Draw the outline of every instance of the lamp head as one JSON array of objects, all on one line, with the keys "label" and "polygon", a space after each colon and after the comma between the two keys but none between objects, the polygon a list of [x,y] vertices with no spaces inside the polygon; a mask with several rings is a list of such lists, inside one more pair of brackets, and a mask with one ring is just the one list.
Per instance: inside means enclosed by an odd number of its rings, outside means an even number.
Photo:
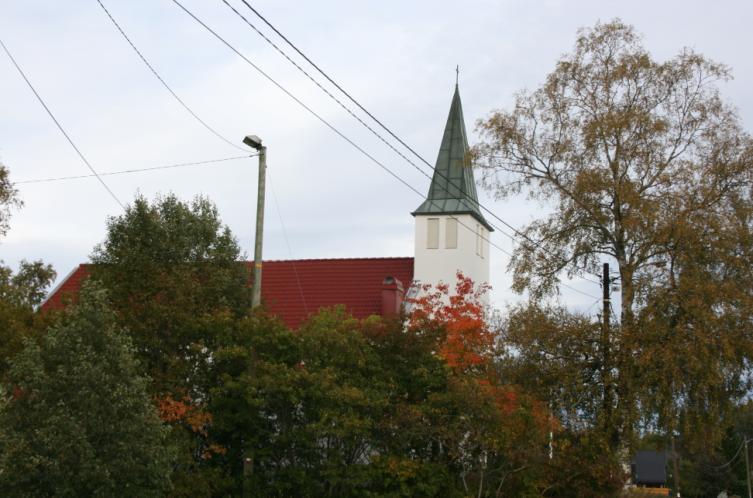
[{"label": "lamp head", "polygon": [[258,136],[254,135],[248,135],[243,139],[243,143],[257,150],[257,151],[261,149],[262,147],[262,141]]}]

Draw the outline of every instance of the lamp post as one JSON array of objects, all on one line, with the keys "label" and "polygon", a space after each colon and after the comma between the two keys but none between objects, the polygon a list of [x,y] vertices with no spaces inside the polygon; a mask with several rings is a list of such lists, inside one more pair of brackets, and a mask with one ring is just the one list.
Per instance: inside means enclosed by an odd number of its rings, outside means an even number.
[{"label": "lamp post", "polygon": [[748,435],[744,435],[744,445],[745,457],[746,473],[746,477],[748,496],[750,498],[753,496],[753,493],[751,489],[751,479],[750,474],[751,476],[749,460],[748,447],[749,440],[747,436]]},{"label": "lamp post", "polygon": [[243,139],[243,143],[255,149],[259,152],[259,165],[256,220],[254,255],[253,282],[252,287],[252,308],[256,308],[260,304],[261,296],[262,264],[263,231],[264,217],[265,191],[266,163],[266,147],[262,145],[261,139],[255,135],[248,135]]}]

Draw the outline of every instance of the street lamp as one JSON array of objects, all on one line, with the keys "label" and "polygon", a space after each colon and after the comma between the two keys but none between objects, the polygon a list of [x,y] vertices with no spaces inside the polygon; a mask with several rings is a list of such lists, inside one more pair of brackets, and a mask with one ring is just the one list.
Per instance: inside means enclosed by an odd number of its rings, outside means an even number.
[{"label": "street lamp", "polygon": [[262,263],[263,230],[264,216],[265,192],[266,154],[266,147],[262,145],[262,141],[257,135],[248,135],[243,139],[243,143],[255,149],[259,152],[259,168],[258,183],[256,225],[254,256],[253,283],[252,284],[252,309],[260,305],[261,295]]},{"label": "street lamp", "polygon": [[248,135],[243,139],[243,143],[259,151],[263,148],[262,141],[258,136],[254,135]]}]

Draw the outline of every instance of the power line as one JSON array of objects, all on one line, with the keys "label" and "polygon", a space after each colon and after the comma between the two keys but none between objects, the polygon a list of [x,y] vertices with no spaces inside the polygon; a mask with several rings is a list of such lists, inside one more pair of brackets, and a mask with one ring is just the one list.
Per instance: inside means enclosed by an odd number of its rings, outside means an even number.
[{"label": "power line", "polygon": [[[601,299],[591,294],[581,290],[571,285],[567,284],[563,282],[560,282],[559,285],[566,288],[570,289],[570,290],[590,298],[595,299]],[[585,279],[583,279],[589,281],[591,280]]]},{"label": "power line", "polygon": [[218,138],[236,149],[246,151],[246,149],[237,145],[223,136],[203,120],[177,95],[135,45],[127,35],[102,2],[101,0],[96,1],[123,37],[151,72],[179,104],[205,128]]},{"label": "power line", "polygon": [[[423,194],[389,168],[344,134],[279,83],[250,60],[205,23],[184,6],[177,0],[171,0],[198,23],[207,30],[226,46],[274,85],[340,137],[394,178],[418,195],[423,197]],[[485,240],[509,256],[512,256],[509,252],[485,238]],[[457,221],[470,230],[470,228],[459,220]]]},{"label": "power line", "polygon": [[[416,157],[434,171],[434,167],[424,158],[370,112],[307,56],[252,6],[245,0],[241,0],[250,10],[289,45],[294,50],[363,112]],[[312,77],[296,63],[281,49],[225,0],[221,0],[240,17],[257,33],[320,88],[344,108],[360,122],[380,138],[383,142],[387,143],[385,139],[379,135],[329,92],[325,89]],[[479,202],[474,201],[484,210],[518,235],[538,247],[537,243],[511,225]],[[431,177],[396,149],[389,143],[388,146],[394,150],[402,157],[426,176]],[[450,180],[437,170],[435,173],[445,180]],[[499,230],[507,235],[504,231]]]},{"label": "power line", "polygon": [[[236,156],[218,159],[203,161],[173,164],[150,167],[117,171],[111,172],[99,173],[99,176],[109,176],[159,170],[178,168],[192,166],[204,165],[252,157],[259,155],[257,153],[248,155]],[[96,175],[79,175],[73,176],[24,180],[13,182],[14,185],[23,184],[43,183],[94,177]]]},{"label": "power line", "polygon": [[726,467],[730,466],[737,458],[739,456],[742,449],[746,443],[752,441],[744,439],[740,446],[734,455],[730,460],[723,464],[718,466],[708,466],[707,468],[711,469],[715,471],[721,470]]},{"label": "power line", "polygon": [[244,16],[230,4],[226,0],[222,0],[224,4],[228,7],[250,27],[274,48],[330,98],[379,139],[397,154],[416,168],[422,174],[431,180],[431,177],[424,170],[420,168],[365,122],[358,116],[340,100],[324,87],[305,70],[293,60],[282,50],[259,30]]},{"label": "power line", "polygon": [[595,301],[588,307],[585,313],[587,315],[588,315],[594,307],[598,304],[603,302],[603,298],[599,298]]},{"label": "power line", "polygon": [[316,118],[331,130],[383,169],[394,178],[412,190],[417,191],[409,184],[354,142],[294,95],[255,64],[190,11],[177,0],[171,0],[179,7],[220,41],[263,76]]},{"label": "power line", "polygon": [[613,318],[614,318],[615,322],[619,321],[619,319],[615,311],[612,303],[610,299],[609,307],[610,313]]},{"label": "power line", "polygon": [[[226,138],[209,125],[180,98],[160,75],[133,42],[113,16],[104,5],[101,0],[97,0],[97,2],[119,32],[151,72],[172,96],[189,114],[214,135],[235,148],[245,150]],[[400,156],[427,177],[431,177],[363,121],[337,98],[329,92],[304,70],[291,59],[270,40],[260,32],[241,14],[224,0],[225,4],[229,7],[273,46],[329,96]],[[175,2],[181,8],[252,66],[261,73],[325,124],[391,174],[398,180],[402,180],[358,146],[351,141],[276,82],[228,43],[179,3]],[[325,74],[326,78],[332,82],[337,88],[348,96],[360,108],[365,112],[389,133],[430,167],[432,166],[387,128]],[[190,163],[109,173],[107,174],[120,174],[157,169],[162,169],[209,163],[207,162]],[[289,252],[292,252],[280,211],[277,204],[278,214],[280,218]],[[486,237],[482,237],[491,245],[512,258],[512,254],[495,244]],[[483,206],[480,206],[511,229],[520,234],[517,230]],[[299,291],[306,307],[305,299],[296,270],[296,277],[298,281]],[[514,241],[516,239],[497,227],[496,228]],[[422,194],[404,181],[404,184],[420,195]],[[304,55],[307,61],[316,67],[320,72],[324,73],[317,67]],[[467,229],[472,230],[461,221],[456,220]],[[56,179],[43,179],[35,182],[58,180]],[[571,289],[585,295],[589,295],[575,288]],[[222,160],[236,159],[240,157],[252,157],[250,156],[240,156]],[[273,189],[273,194],[276,204],[277,200]],[[28,181],[22,183],[34,183],[35,181]],[[244,2],[251,9],[250,5]],[[571,287],[566,284],[561,285]]]},{"label": "power line", "polygon": [[[418,195],[423,197],[423,194],[389,168],[344,134],[279,83],[273,78],[250,60],[232,45],[180,3],[180,0],[171,0],[198,23],[213,35],[221,42],[252,67],[260,74],[321,122],[332,131],[390,175],[398,181]],[[493,243],[489,239],[483,238],[488,242],[509,256],[512,256],[509,252]],[[470,230],[470,228],[459,220],[458,222]]]},{"label": "power line", "polygon": [[[216,136],[230,145],[241,150],[245,150],[230,141],[220,134],[210,126],[202,119],[175,93],[131,40],[101,1],[102,0],[96,0],[105,13],[131,47],[152,73],[176,100],[201,124],[209,131]],[[367,153],[353,142],[343,135],[289,92],[278,84],[236,50],[225,41],[205,24],[201,21],[178,2],[176,2],[179,6],[204,27],[214,34],[230,48],[281,89],[334,131],[347,140],[353,145],[390,173],[397,179],[403,181],[401,179]],[[181,164],[135,170],[131,170],[109,173],[110,174],[119,174],[156,169],[163,169],[173,167],[185,166],[190,164]],[[75,177],[69,177],[53,179],[31,180],[17,183],[30,183],[78,178],[82,178],[90,175]],[[301,288],[300,281],[296,269],[296,277],[298,281],[299,290],[304,301],[304,308],[306,308],[305,298]],[[410,162],[410,160],[402,154],[390,144],[382,139],[384,142],[404,158]],[[292,255],[292,253],[286,231],[285,236],[289,251]],[[285,230],[284,225],[278,206],[278,213],[284,232]],[[420,195],[422,195],[405,181],[404,184]],[[351,112],[364,126],[369,126]],[[512,256],[503,249],[498,248],[507,254]],[[462,224],[470,230],[471,229],[458,220]],[[328,93],[330,97],[335,98],[334,96]],[[240,156],[243,157],[251,157],[249,156]],[[275,195],[275,203],[277,201]],[[487,239],[488,242],[492,242]]]},{"label": "power line", "polygon": [[82,153],[59,122],[36,90],[2,40],[0,40],[0,44],[9,58],[45,110],[50,117],[81,159],[110,195],[120,206],[125,211],[125,206],[99,175]]},{"label": "power line", "polygon": [[[289,56],[226,0],[221,1],[269,44],[331,99],[392,150],[426,177],[431,180],[431,175],[417,165],[357,115],[339,99],[335,96]],[[425,163],[440,177],[449,181],[447,177],[440,172],[434,170],[433,166],[419,155],[363,107],[301,52],[275,28],[262,17],[245,0],[244,3],[300,54],[305,59],[321,73],[329,81],[352,101],[364,112],[404,146]],[[514,231],[518,231],[502,219],[500,221]],[[514,240],[517,239],[495,226],[502,233]],[[488,211],[489,210],[469,197],[471,201]]]},{"label": "power line", "polygon": [[[322,85],[242,14],[226,0],[221,1],[229,8],[253,30],[298,70],[317,86],[317,87],[387,146],[422,174],[431,180],[432,177],[389,142],[381,135],[358,116],[354,112]],[[435,175],[449,182],[449,178],[441,172],[437,170],[424,158],[370,112],[353,97],[307,56],[283,34],[245,0],[241,0],[247,7],[324,77],[361,110],[397,141],[431,169]],[[467,199],[478,206],[511,230],[518,236],[533,244],[535,250],[540,249],[540,243],[536,242],[500,217],[489,208],[465,194]],[[490,224],[500,232],[514,241],[519,241],[516,237],[509,234],[497,226]],[[593,283],[598,283],[580,274],[577,276]]]},{"label": "power line", "polygon": [[298,271],[297,270],[297,266],[295,261],[285,225],[283,219],[280,207],[273,183],[271,173],[269,170],[269,165],[267,165],[267,173],[276,209],[284,237],[290,257],[296,280],[302,303],[304,307],[304,311],[308,316],[308,308]]},{"label": "power line", "polygon": [[[249,59],[231,44],[189,10],[178,0],[172,0],[177,6],[248,64],[266,79],[298,104],[328,128],[348,143],[395,179],[411,190],[422,198],[425,196],[414,187],[344,134],[319,114],[307,105]],[[485,241],[508,256],[512,257],[512,254],[486,237],[479,236]],[[569,285],[562,283],[561,285],[596,300],[596,296],[591,295]],[[462,226],[475,234],[474,230],[457,218],[450,216],[454,219]]]}]

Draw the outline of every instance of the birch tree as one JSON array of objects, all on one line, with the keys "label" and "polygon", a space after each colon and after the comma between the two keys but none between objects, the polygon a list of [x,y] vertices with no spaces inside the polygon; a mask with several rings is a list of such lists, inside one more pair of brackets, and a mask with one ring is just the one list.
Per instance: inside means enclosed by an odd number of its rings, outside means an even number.
[{"label": "birch tree", "polygon": [[[519,244],[510,263],[516,291],[528,291],[534,300],[556,293],[561,276],[598,272],[602,262],[614,262],[619,275],[619,323],[601,343],[603,402],[605,430],[614,449],[630,438],[631,429],[640,415],[636,395],[655,361],[637,361],[642,354],[656,354],[658,346],[678,361],[704,362],[704,356],[719,352],[723,365],[741,365],[739,356],[722,347],[673,350],[672,333],[647,348],[636,317],[652,302],[660,289],[679,289],[678,283],[703,253],[705,274],[718,282],[732,262],[714,258],[716,247],[725,247],[724,258],[736,253],[735,267],[750,254],[734,240],[748,241],[752,160],[751,137],[742,129],[735,109],[723,100],[718,86],[730,78],[730,69],[686,48],[667,61],[657,61],[647,52],[634,28],[617,20],[579,31],[573,51],[563,56],[540,88],[516,95],[512,109],[495,111],[477,124],[483,138],[473,151],[483,171],[483,184],[500,198],[523,193],[552,207],[552,213],[537,219],[522,229],[525,240]],[[736,320],[749,319],[748,300],[730,300],[710,306],[699,300],[693,305],[711,316],[734,307]],[[746,272],[738,272],[734,292],[727,286],[728,295],[743,296],[751,290]],[[725,327],[704,328],[704,341],[715,342]],[[684,295],[673,294],[675,303],[687,302],[689,288]],[[676,403],[683,403],[672,386],[667,387]]]}]

